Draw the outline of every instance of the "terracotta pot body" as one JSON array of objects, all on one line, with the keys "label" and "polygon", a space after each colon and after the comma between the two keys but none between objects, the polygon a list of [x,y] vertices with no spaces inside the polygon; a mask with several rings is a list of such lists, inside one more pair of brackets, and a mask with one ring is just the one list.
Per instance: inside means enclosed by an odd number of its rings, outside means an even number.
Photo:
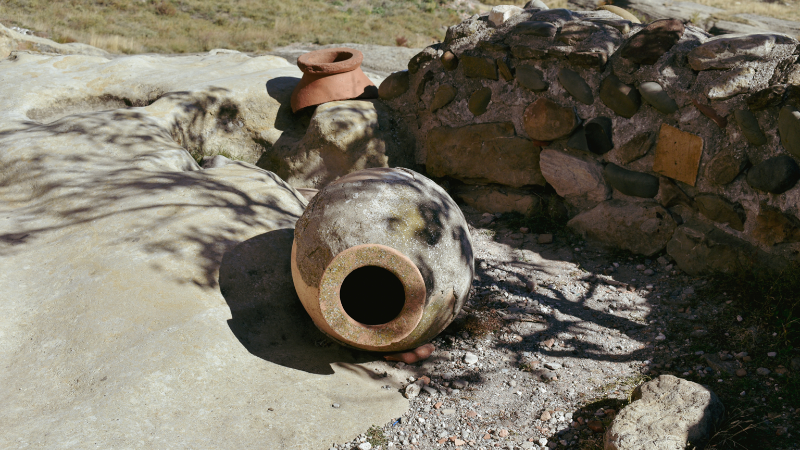
[{"label": "terracotta pot body", "polygon": [[367,77],[360,68],[364,55],[358,50],[347,48],[332,48],[313,51],[300,56],[297,61],[298,66],[304,74],[301,80],[295,88],[291,97],[291,105],[294,112],[306,107],[339,100],[378,98],[378,89]]},{"label": "terracotta pot body", "polygon": [[474,273],[474,265],[471,239],[463,214],[446,192],[428,178],[407,169],[374,168],[355,172],[337,180],[320,191],[310,202],[296,226],[291,263],[294,286],[304,307],[320,330],[341,344],[366,350],[394,352],[416,348],[436,336],[454,319],[467,298]]}]

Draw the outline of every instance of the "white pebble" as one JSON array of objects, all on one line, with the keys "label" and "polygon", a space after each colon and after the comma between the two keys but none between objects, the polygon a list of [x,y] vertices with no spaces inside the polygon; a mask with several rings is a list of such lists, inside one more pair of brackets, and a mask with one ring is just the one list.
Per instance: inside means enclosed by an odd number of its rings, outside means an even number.
[{"label": "white pebble", "polygon": [[478,356],[473,353],[469,352],[466,352],[464,357],[464,361],[465,363],[470,365],[474,364],[478,362]]}]

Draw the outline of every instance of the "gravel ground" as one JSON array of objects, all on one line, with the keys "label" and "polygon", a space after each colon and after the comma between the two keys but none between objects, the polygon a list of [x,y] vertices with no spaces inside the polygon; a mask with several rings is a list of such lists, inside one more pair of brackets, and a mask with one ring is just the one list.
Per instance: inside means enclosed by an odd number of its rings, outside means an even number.
[{"label": "gravel ground", "polygon": [[[530,233],[525,229],[511,229],[502,219],[466,210],[475,248],[476,275],[467,305],[453,324],[433,342],[437,349],[430,359],[412,365],[374,361],[369,366],[387,380],[384,386],[410,398],[410,410],[394,422],[377,427],[347,443],[331,445],[331,450],[383,448],[410,449],[460,448],[473,449],[536,449],[553,448],[602,449],[602,434],[637,384],[661,373],[668,373],[707,385],[719,395],[728,409],[727,432],[732,435],[752,423],[776,437],[770,448],[798,449],[796,423],[800,409],[781,400],[780,393],[790,371],[768,355],[755,360],[738,348],[717,348],[706,325],[721,317],[732,317],[732,300],[703,298],[701,294],[710,281],[681,274],[665,255],[649,259],[595,249],[567,234]],[[724,393],[741,385],[747,378],[753,388],[738,395],[749,400],[747,409],[732,411]],[[744,448],[733,445],[721,435],[711,442],[718,448]]]}]

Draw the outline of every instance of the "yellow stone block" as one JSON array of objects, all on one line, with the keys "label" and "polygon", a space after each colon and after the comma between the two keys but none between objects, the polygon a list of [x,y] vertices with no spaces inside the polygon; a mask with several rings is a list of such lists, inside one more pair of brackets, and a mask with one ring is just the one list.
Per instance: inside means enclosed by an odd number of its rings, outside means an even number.
[{"label": "yellow stone block", "polygon": [[695,185],[703,148],[703,139],[698,136],[678,129],[666,124],[662,124],[659,135],[656,150],[653,171],[668,177],[693,186]]}]

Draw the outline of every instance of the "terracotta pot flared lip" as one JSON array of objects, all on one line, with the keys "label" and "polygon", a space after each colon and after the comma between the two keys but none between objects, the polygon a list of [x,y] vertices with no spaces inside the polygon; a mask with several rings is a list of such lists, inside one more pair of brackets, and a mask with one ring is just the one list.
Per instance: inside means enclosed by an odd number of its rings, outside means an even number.
[{"label": "terracotta pot flared lip", "polygon": [[[426,296],[425,282],[417,266],[400,251],[380,244],[361,244],[347,249],[336,255],[326,268],[319,283],[319,305],[323,318],[334,331],[344,340],[352,345],[378,349],[389,346],[407,337],[417,326],[422,318]],[[364,266],[376,266],[387,270],[396,276],[404,287],[405,302],[399,314],[392,320],[384,324],[368,325],[355,321],[344,311],[339,294],[341,286],[345,278],[353,271]]]},{"label": "terracotta pot flared lip", "polygon": [[359,68],[363,61],[363,53],[355,49],[342,47],[340,48],[334,48],[317,50],[303,54],[297,60],[297,64],[301,71],[306,74],[317,75],[329,75],[348,72]]}]

